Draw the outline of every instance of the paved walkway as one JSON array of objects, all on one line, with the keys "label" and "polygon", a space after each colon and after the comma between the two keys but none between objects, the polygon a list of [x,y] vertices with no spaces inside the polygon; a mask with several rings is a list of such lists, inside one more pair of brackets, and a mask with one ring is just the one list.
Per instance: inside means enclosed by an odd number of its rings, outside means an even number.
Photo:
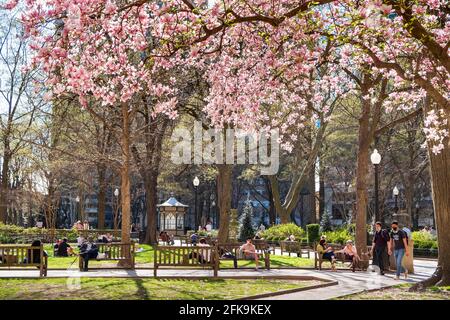
[{"label": "paved walkway", "polygon": [[[219,276],[227,277],[244,276],[284,276],[289,275],[294,276],[310,276],[338,281],[338,285],[329,287],[315,289],[271,297],[265,299],[274,300],[317,300],[330,299],[358,292],[386,287],[405,282],[416,282],[424,279],[428,277],[433,273],[436,266],[436,261],[416,259],[414,262],[415,274],[410,276],[408,280],[393,280],[393,273],[382,276],[370,271],[362,272],[340,271],[336,272],[299,269],[277,269],[256,271],[247,269],[236,270],[232,269],[219,271]],[[88,277],[153,277],[153,270],[146,269],[130,270],[92,270],[88,272],[79,272],[75,266],[73,269],[65,270],[48,270],[48,278],[59,277],[69,278]],[[158,271],[158,277],[213,277],[212,270],[172,270],[162,269]],[[26,270],[0,270],[0,278],[36,278],[38,275],[38,271],[34,269]]]},{"label": "paved walkway", "polygon": [[322,300],[331,299],[368,290],[372,290],[407,282],[412,283],[420,281],[429,277],[435,270],[437,262],[429,260],[417,260],[414,261],[415,274],[409,275],[409,280],[394,280],[394,274],[388,274],[381,276],[377,273],[369,271],[365,272],[349,272],[313,271],[315,274],[320,273],[321,278],[324,278],[338,281],[338,285],[330,287],[319,288],[306,291],[276,296],[263,299],[276,300]]}]

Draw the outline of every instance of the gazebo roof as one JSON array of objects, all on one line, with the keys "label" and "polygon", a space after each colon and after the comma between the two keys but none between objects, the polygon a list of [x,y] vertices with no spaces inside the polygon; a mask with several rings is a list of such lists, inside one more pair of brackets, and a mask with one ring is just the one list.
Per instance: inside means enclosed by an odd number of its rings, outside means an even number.
[{"label": "gazebo roof", "polygon": [[168,200],[161,204],[158,204],[157,207],[190,207],[187,205],[183,204],[176,199],[177,198],[171,197]]}]

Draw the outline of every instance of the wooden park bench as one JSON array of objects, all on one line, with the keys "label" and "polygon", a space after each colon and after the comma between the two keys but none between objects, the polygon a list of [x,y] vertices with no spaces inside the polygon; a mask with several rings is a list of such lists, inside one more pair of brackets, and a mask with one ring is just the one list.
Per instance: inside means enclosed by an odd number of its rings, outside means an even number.
[{"label": "wooden park bench", "polygon": [[[240,249],[243,243],[226,243],[220,244],[219,242],[218,246],[219,260],[234,260],[234,268],[238,268],[237,261],[248,261],[248,260]],[[267,270],[270,270],[270,255],[268,243],[264,241],[257,241],[253,240],[253,244],[255,245],[256,251],[260,260],[264,261],[264,265]],[[223,254],[228,253],[233,257],[228,257]]]},{"label": "wooden park bench", "polygon": [[[344,249],[345,245],[337,244],[329,244],[327,245],[332,247],[335,254],[336,262],[339,262],[343,264],[348,263],[349,263],[349,267],[352,266],[352,270],[355,271],[356,269],[366,271],[369,265],[369,262],[367,254],[359,254],[361,260],[358,266],[353,265],[351,261],[346,259],[344,254],[342,253],[338,253],[337,251]],[[325,261],[330,261],[327,259],[322,259],[322,255],[317,252],[317,245],[316,243],[314,247],[315,269],[322,270],[322,263]]]},{"label": "wooden park bench", "polygon": [[[127,268],[134,269],[135,267],[135,246],[133,242],[129,243],[117,243],[111,242],[113,243],[95,243],[98,249],[98,253],[97,258],[91,260],[102,261],[124,261],[129,260],[131,264],[127,264]],[[82,270],[83,268],[83,260],[82,256],[79,256],[79,269]]]},{"label": "wooden park bench", "polygon": [[0,244],[0,267],[9,267],[7,268],[15,267],[19,268],[32,267],[36,267],[39,269],[39,273],[40,277],[47,276],[48,262],[48,258],[44,252],[43,245],[37,246],[26,245],[18,244]]},{"label": "wooden park bench", "polygon": [[303,254],[306,254],[309,259],[310,257],[310,252],[315,250],[310,246],[310,245],[296,241],[280,241],[281,256],[282,254],[286,252],[290,255],[289,256],[290,258],[292,252],[298,256],[296,257],[302,257]]},{"label": "wooden park bench", "polygon": [[218,264],[219,262],[217,254],[217,246],[158,246],[160,245],[154,247],[154,276],[157,277],[157,270],[161,267],[192,267],[211,268],[214,272],[214,277],[217,277],[218,273]]}]

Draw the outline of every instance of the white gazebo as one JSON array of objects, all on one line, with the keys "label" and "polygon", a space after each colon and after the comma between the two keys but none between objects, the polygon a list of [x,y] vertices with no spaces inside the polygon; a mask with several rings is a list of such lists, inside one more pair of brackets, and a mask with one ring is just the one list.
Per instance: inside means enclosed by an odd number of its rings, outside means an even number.
[{"label": "white gazebo", "polygon": [[162,231],[166,231],[170,234],[175,235],[184,235],[184,225],[185,215],[187,211],[188,206],[179,202],[176,198],[170,197],[168,200],[161,204],[157,205],[159,212],[159,228],[160,232]]}]

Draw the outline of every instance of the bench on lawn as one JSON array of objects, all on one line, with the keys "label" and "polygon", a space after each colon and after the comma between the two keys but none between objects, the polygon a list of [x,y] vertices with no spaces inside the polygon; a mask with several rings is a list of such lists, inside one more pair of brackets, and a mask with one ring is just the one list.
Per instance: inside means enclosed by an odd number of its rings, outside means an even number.
[{"label": "bench on lawn", "polygon": [[[337,244],[327,244],[332,247],[335,254],[336,262],[339,262],[343,264],[350,263],[348,267],[351,267],[354,272],[356,269],[364,271],[368,269],[369,263],[368,253],[359,254],[361,259],[358,266],[354,265],[351,261],[346,259],[343,253],[336,252],[344,249],[345,245]],[[322,259],[322,255],[317,252],[317,244],[314,245],[314,251],[315,269],[322,270],[322,263],[325,261],[330,261],[327,259]]]},{"label": "bench on lawn", "polygon": [[19,244],[0,244],[0,267],[9,267],[7,268],[16,267],[20,268],[29,267],[36,267],[39,269],[39,273],[40,277],[47,276],[48,263],[48,259],[47,255],[44,250],[42,244],[39,246],[35,246]]},{"label": "bench on lawn", "polygon": [[217,246],[158,246],[160,245],[154,247],[154,276],[157,277],[157,271],[159,267],[192,267],[211,268],[214,272],[214,277],[217,277],[218,273],[218,265],[219,261],[217,255]]},{"label": "bench on lawn", "polygon": [[286,251],[289,255],[290,258],[292,252],[298,256],[296,257],[302,257],[303,254],[306,254],[309,259],[310,257],[310,252],[315,250],[310,246],[310,245],[296,241],[280,241],[281,256]]},{"label": "bench on lawn", "polygon": [[[220,244],[219,242],[218,246],[219,260],[233,260],[234,264],[234,268],[238,268],[237,261],[248,261],[248,260],[240,249],[243,243],[226,243]],[[270,270],[270,254],[267,242],[263,241],[258,241],[252,240],[253,244],[255,245],[256,251],[260,260],[264,261],[264,265],[267,270]],[[227,253],[231,253],[232,257],[223,256]]]},{"label": "bench on lawn", "polygon": [[[185,245],[188,246],[192,246],[194,245],[191,240],[191,237],[186,235],[187,236],[178,236],[174,238],[180,240],[181,246]],[[213,244],[214,246],[217,241],[217,237],[203,236],[198,236],[197,241],[197,245],[199,242],[201,238],[205,239],[206,243],[212,246]]]},{"label": "bench on lawn", "polygon": [[[133,242],[129,243],[117,243],[113,242],[111,243],[95,243],[98,249],[98,253],[97,258],[89,260],[104,261],[124,261],[129,260],[130,262],[129,267],[127,264],[127,268],[134,269],[135,267],[135,245]],[[79,255],[79,269],[82,270],[83,268],[83,257]]]}]

